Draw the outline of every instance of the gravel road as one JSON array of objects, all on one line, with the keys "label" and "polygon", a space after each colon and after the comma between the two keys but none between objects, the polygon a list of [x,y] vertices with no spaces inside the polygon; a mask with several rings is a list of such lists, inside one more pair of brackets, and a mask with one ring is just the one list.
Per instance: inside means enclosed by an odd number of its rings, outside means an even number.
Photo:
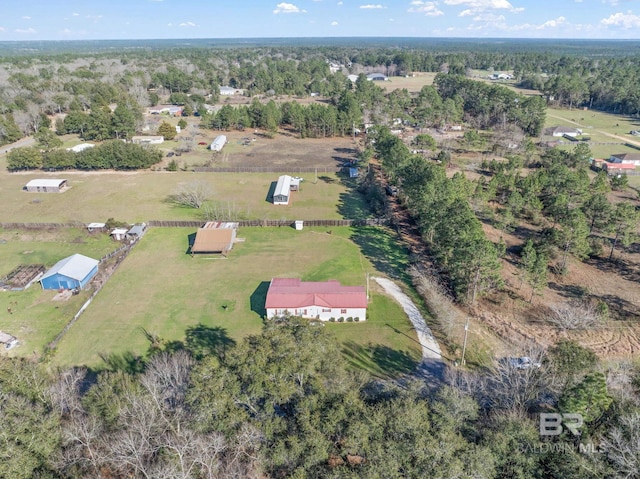
[{"label": "gravel road", "polygon": [[412,323],[416,331],[418,339],[422,349],[422,359],[418,369],[419,376],[441,382],[444,380],[444,374],[446,367],[442,357],[440,348],[431,331],[426,324],[425,320],[419,310],[410,298],[392,281],[388,279],[379,277],[371,278],[378,283],[382,288],[400,304]]}]

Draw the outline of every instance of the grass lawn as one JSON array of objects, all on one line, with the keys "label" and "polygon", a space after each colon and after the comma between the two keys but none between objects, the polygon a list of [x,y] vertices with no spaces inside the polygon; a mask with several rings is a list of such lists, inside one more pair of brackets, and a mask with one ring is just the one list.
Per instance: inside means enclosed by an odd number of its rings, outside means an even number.
[{"label": "grass lawn", "polygon": [[[363,211],[363,199],[360,195],[352,191],[333,174],[325,174],[316,182],[313,174],[306,175],[299,192],[293,194],[291,205],[285,206],[275,206],[266,199],[273,182],[277,181],[278,174],[245,174],[233,173],[197,174],[190,172],[163,172],[143,171],[131,173],[104,172],[96,173],[71,172],[10,174],[0,169],[0,218],[6,222],[61,222],[77,220],[83,222],[104,221],[110,218],[133,223],[155,219],[201,220],[201,212],[197,209],[178,207],[168,200],[169,196],[176,193],[181,185],[196,181],[205,183],[211,188],[213,200],[234,210],[238,219],[338,219],[343,217],[340,208],[341,199],[346,197],[356,210]],[[39,177],[59,177],[68,179],[71,188],[63,193],[28,193],[21,190],[29,180]]]},{"label": "grass lawn", "polygon": [[[242,228],[238,235],[247,241],[235,245],[227,260],[208,255],[193,257],[186,254],[190,229],[152,228],[115,273],[88,309],[59,344],[53,362],[63,366],[84,364],[95,367],[101,365],[100,354],[143,355],[149,346],[142,329],[166,340],[184,340],[187,333],[198,325],[214,328],[235,341],[260,331],[267,287],[272,277],[300,277],[307,281],[337,279],[346,285],[365,285],[367,272],[373,274],[389,273],[398,278],[407,262],[406,253],[394,244],[392,232],[381,228],[334,228],[329,235],[325,228],[305,228],[302,232],[289,228]],[[420,357],[420,347],[405,315],[397,304],[373,288],[369,321],[356,323],[325,324],[344,345],[346,361],[380,375],[409,371]],[[369,255],[388,253],[388,258],[376,259]],[[393,330],[406,331],[406,336]]]},{"label": "grass lawn", "polygon": [[[37,282],[25,291],[0,292],[0,329],[17,337],[22,343],[20,347],[13,350],[9,354],[29,355],[34,351],[41,353],[45,345],[52,340],[77,311],[90,293],[84,292],[66,301],[52,301],[56,291],[43,291]],[[0,230],[0,239],[7,242],[0,242],[0,277],[4,277],[20,264],[43,264],[47,267],[53,266],[57,261],[73,254],[78,253],[98,259],[118,246],[105,235],[90,235],[85,230],[71,229],[40,232]],[[10,306],[12,314],[7,311]]]}]

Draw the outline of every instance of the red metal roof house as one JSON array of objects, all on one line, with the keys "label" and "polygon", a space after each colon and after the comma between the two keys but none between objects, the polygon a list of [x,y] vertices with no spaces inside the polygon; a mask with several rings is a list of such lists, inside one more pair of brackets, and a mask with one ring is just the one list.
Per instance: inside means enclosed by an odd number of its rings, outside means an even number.
[{"label": "red metal roof house", "polygon": [[364,286],[343,286],[336,280],[331,280],[324,282],[303,282],[297,278],[272,278],[267,294],[265,307],[269,318],[282,315],[287,313],[305,318],[327,321],[333,318],[338,319],[342,317],[362,320],[366,320],[367,299]]}]

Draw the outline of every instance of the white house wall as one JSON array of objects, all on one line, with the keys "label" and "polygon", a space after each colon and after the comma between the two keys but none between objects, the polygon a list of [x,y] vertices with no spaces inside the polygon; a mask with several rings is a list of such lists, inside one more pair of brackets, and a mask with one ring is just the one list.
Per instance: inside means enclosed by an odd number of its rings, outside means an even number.
[{"label": "white house wall", "polygon": [[337,319],[341,317],[347,318],[350,317],[354,318],[358,317],[360,321],[366,320],[366,308],[324,308],[317,306],[311,306],[307,307],[304,307],[288,309],[278,308],[267,308],[267,317],[271,318],[275,316],[283,315],[287,312],[292,315],[310,319],[318,319],[322,321],[329,321],[331,317]]}]

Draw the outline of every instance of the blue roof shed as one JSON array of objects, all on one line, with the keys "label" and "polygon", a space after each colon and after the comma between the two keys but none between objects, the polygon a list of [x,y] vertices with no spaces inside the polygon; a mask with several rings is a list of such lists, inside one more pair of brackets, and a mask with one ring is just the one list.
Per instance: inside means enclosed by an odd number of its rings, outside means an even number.
[{"label": "blue roof shed", "polygon": [[98,271],[98,267],[99,261],[80,254],[75,254],[58,262],[44,274],[40,280],[43,289],[72,289],[77,288],[82,289],[95,275]]}]

